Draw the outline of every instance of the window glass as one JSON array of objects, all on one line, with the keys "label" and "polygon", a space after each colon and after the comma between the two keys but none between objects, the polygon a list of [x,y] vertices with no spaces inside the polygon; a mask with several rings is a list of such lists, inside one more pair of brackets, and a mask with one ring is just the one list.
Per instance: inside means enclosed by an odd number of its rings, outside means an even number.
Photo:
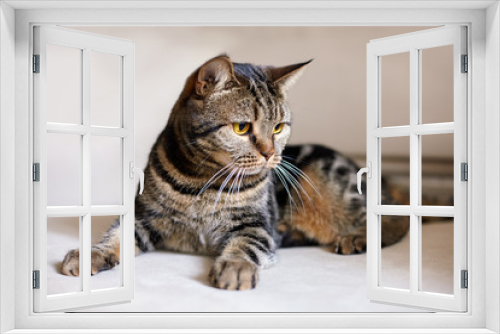
[{"label": "window glass", "polygon": [[[81,147],[82,137],[79,135],[55,133],[47,133],[47,205],[50,206],[76,206],[81,205],[82,165],[82,158]],[[39,171],[43,174],[43,170]]]},{"label": "window glass", "polygon": [[[79,255],[80,245],[79,237],[80,233],[80,217],[48,217],[47,222],[47,294],[51,295],[82,291],[81,281],[79,277],[79,258],[73,255]],[[70,250],[74,250],[78,251],[70,254],[71,262],[75,267],[63,276],[62,269],[62,262],[65,256]]]},{"label": "window glass", "polygon": [[98,126],[121,127],[121,64],[122,58],[121,56],[91,51],[91,58],[91,125]]},{"label": "window glass", "polygon": [[395,137],[381,138],[381,173],[382,179],[381,186],[382,190],[381,205],[409,205],[410,177],[410,136],[404,137]]},{"label": "window glass", "polygon": [[454,223],[453,218],[439,217],[421,217],[422,221],[422,262],[422,280],[421,291],[432,292],[447,294],[453,294],[453,278],[454,262],[453,258],[454,248]]},{"label": "window glass", "polygon": [[47,44],[46,62],[47,98],[47,122],[75,124],[81,124],[82,106],[82,50],[80,49]]},{"label": "window glass", "polygon": [[390,55],[381,56],[381,62],[380,77],[381,85],[380,89],[381,107],[381,124],[383,127],[409,125],[410,105],[410,56],[409,52]]},{"label": "window glass", "polygon": [[[104,262],[101,264],[106,268],[113,266],[113,268],[99,272],[99,274],[91,276],[91,290],[119,287],[121,286],[121,268],[119,264],[121,256],[120,244],[121,236],[121,216],[91,216],[91,223],[92,245],[96,245],[101,249],[106,250],[103,252],[94,248],[90,257],[98,263]],[[99,247],[104,238],[106,239],[105,246]],[[93,266],[92,271],[95,270]]]},{"label": "window glass", "polygon": [[92,136],[91,143],[91,192],[92,194],[91,205],[121,205],[122,203],[122,150],[122,139],[118,137],[96,136]]},{"label": "window glass", "polygon": [[438,134],[436,135],[425,135],[421,136],[422,172],[422,180],[421,184],[422,190],[422,196],[421,205],[454,206],[454,134]]},{"label": "window glass", "polygon": [[454,79],[453,68],[454,64],[453,59],[453,45],[439,47],[420,50],[421,60],[421,85],[422,89],[421,94],[421,101],[422,123],[453,122],[454,102],[454,93],[453,95]]},{"label": "window glass", "polygon": [[[383,287],[410,290],[410,232],[408,231],[407,235],[399,242],[383,248],[381,250],[381,268],[380,281],[379,285]],[[378,216],[382,225],[387,224],[409,224],[410,216]],[[391,240],[392,231],[381,228],[381,235],[382,243],[387,242],[386,240]]]}]

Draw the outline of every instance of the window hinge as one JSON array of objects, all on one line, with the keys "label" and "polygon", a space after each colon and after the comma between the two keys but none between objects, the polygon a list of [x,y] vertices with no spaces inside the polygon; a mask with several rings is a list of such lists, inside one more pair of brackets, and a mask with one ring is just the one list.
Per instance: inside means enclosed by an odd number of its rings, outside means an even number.
[{"label": "window hinge", "polygon": [[468,56],[464,54],[462,55],[461,56],[461,73],[468,73]]},{"label": "window hinge", "polygon": [[468,181],[468,164],[466,163],[461,163],[461,181]]},{"label": "window hinge", "polygon": [[40,287],[40,271],[38,270],[34,270],[33,273],[33,286],[32,284],[33,289],[39,289]]},{"label": "window hinge", "polygon": [[38,163],[34,163],[33,166],[33,181],[35,182],[39,182],[40,180],[40,164]]},{"label": "window hinge", "polygon": [[466,270],[461,270],[461,288],[463,289],[467,289],[468,287],[468,271]]},{"label": "window hinge", "polygon": [[36,54],[34,54],[33,57],[33,73],[40,73],[40,55]]}]

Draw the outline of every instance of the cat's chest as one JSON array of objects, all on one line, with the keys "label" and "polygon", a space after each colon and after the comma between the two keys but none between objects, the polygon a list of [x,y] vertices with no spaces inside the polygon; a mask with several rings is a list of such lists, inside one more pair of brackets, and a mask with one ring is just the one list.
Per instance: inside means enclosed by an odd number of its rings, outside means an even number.
[{"label": "cat's chest", "polygon": [[264,214],[258,216],[265,216],[268,210],[267,206],[269,193],[264,184],[260,187],[256,187],[240,193],[232,193],[213,191],[209,190],[198,196],[192,196],[167,193],[162,199],[164,209],[163,218],[160,224],[165,238],[165,247],[181,251],[211,254],[217,253],[221,245],[231,232],[234,227],[242,224],[242,218],[248,221],[248,216],[259,212]]},{"label": "cat's chest", "polygon": [[202,251],[210,254],[215,252],[219,249],[222,242],[234,227],[239,225],[242,221],[237,218],[243,216],[250,211],[266,211],[265,201],[259,201],[249,202],[241,202],[237,205],[230,206],[226,205],[214,209],[213,205],[195,205],[186,211],[183,221],[175,221],[174,223],[179,233],[184,235],[189,238],[191,245],[196,239],[197,251]]},{"label": "cat's chest", "polygon": [[232,227],[234,223],[228,219],[228,215],[201,215],[193,214],[181,220],[169,219],[165,222],[167,226],[165,230],[166,240],[166,247],[186,252],[190,252],[201,253],[209,255],[216,255],[220,251],[220,247]]}]

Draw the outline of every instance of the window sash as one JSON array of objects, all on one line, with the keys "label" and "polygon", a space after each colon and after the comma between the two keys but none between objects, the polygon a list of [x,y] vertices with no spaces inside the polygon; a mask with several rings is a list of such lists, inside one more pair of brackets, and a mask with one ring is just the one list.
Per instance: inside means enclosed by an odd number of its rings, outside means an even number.
[{"label": "window sash", "polygon": [[[467,241],[466,237],[467,199],[467,182],[460,182],[460,162],[467,162],[466,94],[467,76],[460,73],[461,54],[467,54],[465,39],[466,27],[452,26],[433,29],[370,41],[367,47],[367,160],[372,166],[372,177],[367,179],[367,236],[368,240],[367,277],[368,298],[373,301],[423,308],[431,310],[467,311],[467,289],[461,289],[460,271],[467,268]],[[421,124],[421,75],[420,50],[454,44],[454,122],[427,124]],[[454,217],[454,263],[453,296],[420,291],[422,278],[421,251],[421,217],[426,215],[444,217]],[[421,191],[421,135],[439,134],[454,133],[454,196],[455,206],[446,207],[434,206],[424,206],[420,205]],[[410,290],[404,290],[379,286],[381,275],[381,215],[401,215],[410,217]],[[406,126],[382,127],[381,122],[380,72],[382,56],[410,52],[410,124]],[[405,136],[410,138],[410,206],[381,205],[381,138],[394,137]]]},{"label": "window sash", "polygon": [[[34,182],[34,270],[40,270],[40,289],[34,289],[34,312],[74,310],[80,308],[129,301],[133,296],[134,273],[133,269],[134,257],[134,179],[130,178],[129,167],[134,160],[133,77],[133,65],[134,45],[128,41],[67,29],[42,26],[34,28],[34,54],[40,54],[40,73],[34,74],[34,161],[40,163],[40,182]],[[50,123],[46,121],[46,44],[69,47],[82,50],[81,113],[81,125],[68,124]],[[79,229],[80,257],[80,280],[81,292],[56,295],[47,295],[47,217],[76,217],[80,217]],[[47,180],[46,133],[74,134],[81,136],[81,205],[77,206],[47,207]],[[121,56],[121,126],[117,128],[104,127],[91,125],[90,92],[90,74],[91,55],[93,51]],[[91,290],[90,280],[91,274],[91,216],[120,215],[120,253],[121,287],[102,290]],[[100,206],[91,204],[91,140],[94,135],[121,138],[121,205]]]}]

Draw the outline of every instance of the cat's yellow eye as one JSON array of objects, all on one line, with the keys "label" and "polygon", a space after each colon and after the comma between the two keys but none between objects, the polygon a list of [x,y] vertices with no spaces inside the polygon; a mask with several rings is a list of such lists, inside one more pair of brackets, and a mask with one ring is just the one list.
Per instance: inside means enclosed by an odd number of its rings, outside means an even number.
[{"label": "cat's yellow eye", "polygon": [[233,129],[235,133],[239,135],[243,135],[248,133],[250,129],[250,123],[233,123]]},{"label": "cat's yellow eye", "polygon": [[279,133],[283,130],[284,124],[285,123],[282,123],[278,124],[274,127],[273,132],[274,134],[278,134]]}]

